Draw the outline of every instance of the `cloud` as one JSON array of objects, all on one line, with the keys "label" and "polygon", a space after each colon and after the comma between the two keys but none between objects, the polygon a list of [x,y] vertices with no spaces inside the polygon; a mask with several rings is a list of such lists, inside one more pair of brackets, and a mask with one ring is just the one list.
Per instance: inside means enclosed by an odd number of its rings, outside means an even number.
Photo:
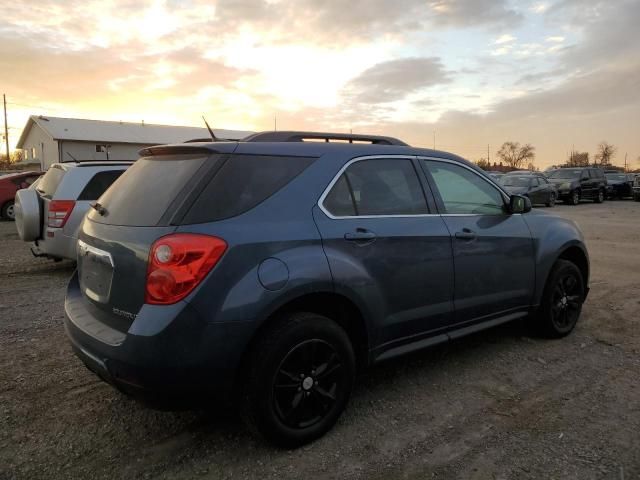
[{"label": "cloud", "polygon": [[514,42],[517,38],[509,34],[503,34],[494,41],[493,43],[497,45]]},{"label": "cloud", "polygon": [[431,11],[431,19],[434,25],[440,25],[462,27],[475,27],[479,25],[497,26],[504,25],[508,25],[512,26],[520,23],[523,19],[522,14],[510,7],[510,2],[503,0],[438,0],[429,2],[428,5]]},{"label": "cloud", "polygon": [[356,78],[350,81],[345,90],[346,94],[356,101],[368,104],[391,102],[403,99],[412,93],[438,84],[449,83],[451,79],[445,70],[440,59],[432,57],[427,58],[411,57],[380,63],[366,70]]},{"label": "cloud", "polygon": [[564,36],[549,36],[546,38],[546,42],[556,43],[560,43],[564,42],[565,38]]}]

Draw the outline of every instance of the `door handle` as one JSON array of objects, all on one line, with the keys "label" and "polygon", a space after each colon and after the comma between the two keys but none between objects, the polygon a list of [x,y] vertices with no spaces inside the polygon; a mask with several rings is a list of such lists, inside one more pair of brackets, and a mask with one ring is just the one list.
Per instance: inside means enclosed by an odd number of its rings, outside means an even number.
[{"label": "door handle", "polygon": [[465,240],[472,240],[476,238],[477,236],[475,232],[467,228],[463,228],[463,230],[455,233],[455,237],[458,239]]},{"label": "door handle", "polygon": [[368,242],[372,241],[376,239],[376,235],[374,232],[360,228],[359,228],[354,232],[345,233],[344,237],[346,241],[363,242]]}]

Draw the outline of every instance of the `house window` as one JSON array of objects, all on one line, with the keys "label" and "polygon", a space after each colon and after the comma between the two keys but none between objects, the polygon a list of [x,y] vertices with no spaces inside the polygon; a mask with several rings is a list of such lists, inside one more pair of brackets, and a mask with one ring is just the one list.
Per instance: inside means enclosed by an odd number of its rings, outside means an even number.
[{"label": "house window", "polygon": [[25,148],[24,153],[24,161],[29,160],[29,150],[26,150]]},{"label": "house window", "polygon": [[33,146],[31,150],[32,154],[32,159],[35,160],[36,158],[36,148],[34,147]]},{"label": "house window", "polygon": [[110,145],[102,144],[97,144],[96,143],[95,148],[96,153],[108,152],[108,147],[109,149]]}]

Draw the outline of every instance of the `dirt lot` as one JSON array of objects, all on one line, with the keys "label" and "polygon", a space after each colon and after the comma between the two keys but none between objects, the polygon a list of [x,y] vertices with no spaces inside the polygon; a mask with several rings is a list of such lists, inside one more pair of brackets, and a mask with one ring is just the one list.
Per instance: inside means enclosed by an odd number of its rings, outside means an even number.
[{"label": "dirt lot", "polygon": [[548,341],[530,337],[521,324],[507,325],[442,347],[375,367],[360,378],[352,402],[334,430],[316,443],[294,451],[277,450],[251,437],[235,417],[225,418],[205,412],[159,412],[146,409],[96,379],[74,357],[65,338],[62,323],[65,285],[74,265],[32,258],[26,245],[18,240],[12,223],[0,222],[0,479],[19,478],[279,478],[459,478],[470,479],[501,478],[640,478],[640,257],[638,253],[640,202],[607,202],[602,205],[559,206],[547,211],[576,219],[586,234],[592,262],[591,293],[575,332],[563,341]]}]

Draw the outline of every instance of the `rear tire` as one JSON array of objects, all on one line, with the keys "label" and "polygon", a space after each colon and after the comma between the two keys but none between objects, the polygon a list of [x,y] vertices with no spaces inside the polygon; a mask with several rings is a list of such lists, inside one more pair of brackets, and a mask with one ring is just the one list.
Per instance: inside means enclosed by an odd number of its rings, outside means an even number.
[{"label": "rear tire", "polygon": [[254,348],[246,369],[246,380],[243,396],[243,416],[249,427],[276,445],[289,448],[298,447],[319,438],[332,428],[346,406],[353,386],[355,375],[355,356],[348,336],[338,324],[319,314],[298,312],[285,316],[266,332]]},{"label": "rear tire", "polygon": [[15,201],[11,200],[7,202],[6,202],[2,208],[1,214],[2,218],[13,221],[15,220],[14,202]]},{"label": "rear tire", "polygon": [[541,303],[536,314],[536,325],[539,333],[548,338],[560,338],[569,334],[574,328],[579,318],[585,297],[585,290],[583,277],[578,267],[572,262],[560,259],[554,264],[548,278]]}]

